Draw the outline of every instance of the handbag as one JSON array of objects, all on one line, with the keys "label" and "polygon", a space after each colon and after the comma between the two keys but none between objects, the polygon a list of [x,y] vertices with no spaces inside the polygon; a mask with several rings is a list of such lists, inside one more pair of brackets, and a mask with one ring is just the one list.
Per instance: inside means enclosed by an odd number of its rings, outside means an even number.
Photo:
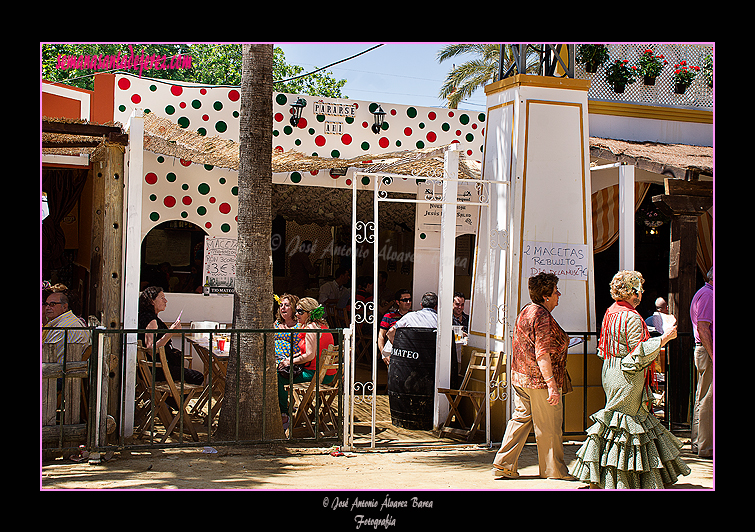
[{"label": "handbag", "polygon": [[290,380],[292,373],[294,378],[301,376],[303,372],[304,366],[295,364],[293,365],[284,365],[280,363],[277,369],[279,376],[286,380]]}]

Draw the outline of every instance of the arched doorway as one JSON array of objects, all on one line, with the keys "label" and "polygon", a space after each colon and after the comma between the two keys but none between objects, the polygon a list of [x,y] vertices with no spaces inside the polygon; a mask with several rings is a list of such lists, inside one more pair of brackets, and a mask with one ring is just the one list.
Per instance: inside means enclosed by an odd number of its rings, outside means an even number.
[{"label": "arched doorway", "polygon": [[207,233],[200,227],[190,222],[179,220],[170,220],[157,225],[149,231],[142,241],[140,291],[148,286],[161,286],[166,292],[185,293],[202,293],[202,272],[204,252],[204,240]]}]

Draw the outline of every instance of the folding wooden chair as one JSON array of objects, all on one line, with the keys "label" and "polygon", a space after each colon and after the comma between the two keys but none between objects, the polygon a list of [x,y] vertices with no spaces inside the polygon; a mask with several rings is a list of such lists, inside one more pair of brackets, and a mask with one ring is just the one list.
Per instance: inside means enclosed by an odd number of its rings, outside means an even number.
[{"label": "folding wooden chair", "polygon": [[[153,405],[150,400],[150,411],[145,424],[142,428],[142,432],[152,424],[153,417],[156,413],[166,430],[162,440],[163,444],[179,425],[179,421],[183,420],[184,429],[188,429],[194,441],[199,441],[198,435],[192,422],[189,410],[189,401],[203,389],[202,385],[183,383],[183,396],[181,392],[181,382],[176,383],[172,376],[168,365],[164,347],[157,348],[158,360],[153,363],[150,359],[153,350],[138,345],[137,350],[137,363],[142,376],[143,383],[147,388],[150,399],[154,394],[155,401]],[[153,367],[162,369],[165,381],[155,381],[152,371]],[[172,397],[179,411],[174,415],[166,402]]]},{"label": "folding wooden chair", "polygon": [[315,425],[321,435],[333,435],[337,429],[337,415],[334,408],[333,403],[338,394],[338,373],[330,384],[324,384],[323,381],[329,370],[338,369],[338,347],[333,345],[322,350],[320,358],[320,369],[310,382],[298,383],[294,384],[293,396],[296,409],[290,429],[299,432],[306,430],[305,435],[316,436]]},{"label": "folding wooden chair", "polygon": [[[478,433],[483,431],[479,428],[485,415],[485,397],[491,387],[485,379],[486,363],[486,352],[473,351],[472,355],[464,377],[459,389],[439,388],[438,392],[446,395],[450,406],[448,415],[440,430],[441,437],[447,434],[464,437],[468,441],[474,440]],[[471,424],[467,425],[459,408],[461,401],[464,397],[468,398],[473,405],[474,419]],[[503,366],[499,363],[499,353],[490,353],[491,382],[495,382]],[[451,427],[454,418],[461,428]]]}]

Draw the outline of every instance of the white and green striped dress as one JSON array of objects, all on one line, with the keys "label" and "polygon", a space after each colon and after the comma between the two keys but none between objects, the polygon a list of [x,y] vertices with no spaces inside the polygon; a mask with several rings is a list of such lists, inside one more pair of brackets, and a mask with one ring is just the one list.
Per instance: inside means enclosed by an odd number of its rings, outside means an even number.
[{"label": "white and green striped dress", "polygon": [[615,314],[604,326],[602,334],[607,334],[607,341],[601,343],[605,350],[598,349],[598,356],[604,359],[602,371],[602,383],[606,396],[606,407],[591,416],[594,423],[587,431],[587,438],[577,453],[577,460],[572,472],[580,481],[597,484],[602,488],[635,489],[663,489],[664,485],[675,483],[680,475],[688,475],[691,471],[680,457],[681,441],[662,426],[647,407],[652,395],[646,384],[645,371],[659,355],[661,344],[660,336],[641,341],[645,335],[644,323],[638,312],[622,311]]}]

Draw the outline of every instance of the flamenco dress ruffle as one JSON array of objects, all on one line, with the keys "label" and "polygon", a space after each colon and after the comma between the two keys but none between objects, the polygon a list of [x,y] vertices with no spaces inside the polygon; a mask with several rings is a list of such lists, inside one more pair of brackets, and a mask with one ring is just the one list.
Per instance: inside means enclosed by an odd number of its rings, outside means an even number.
[{"label": "flamenco dress ruffle", "polygon": [[588,438],[577,452],[577,462],[571,473],[581,481],[596,484],[607,489],[662,489],[667,485],[675,483],[680,475],[688,475],[690,470],[680,457],[680,451],[682,444],[678,438],[665,429],[655,417],[642,410],[634,417],[621,412],[603,409],[590,416],[594,423],[587,431]]}]

